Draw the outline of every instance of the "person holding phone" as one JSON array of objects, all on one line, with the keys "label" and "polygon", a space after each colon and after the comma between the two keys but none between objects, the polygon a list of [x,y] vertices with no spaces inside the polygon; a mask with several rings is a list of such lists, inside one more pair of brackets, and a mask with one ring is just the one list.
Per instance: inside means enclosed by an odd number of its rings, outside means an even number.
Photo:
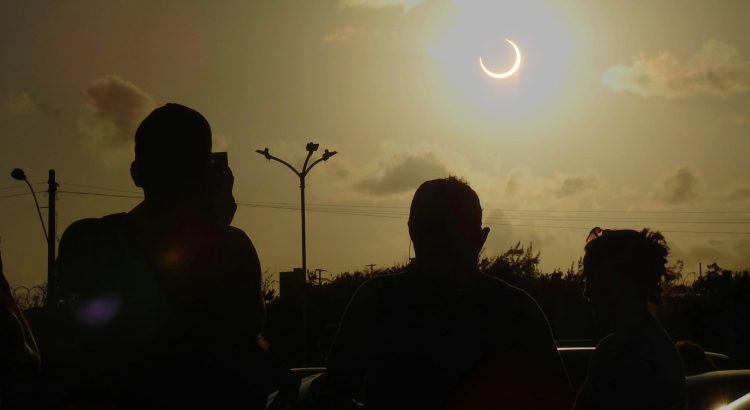
[{"label": "person holding phone", "polygon": [[143,120],[135,133],[135,158],[130,167],[131,180],[144,191],[144,200],[128,212],[77,221],[67,228],[61,240],[57,268],[62,299],[60,309],[68,319],[59,331],[50,371],[68,401],[76,403],[133,406],[139,408],[264,408],[265,400],[258,369],[262,352],[256,342],[265,315],[260,291],[261,271],[257,253],[249,237],[241,230],[230,225],[236,206],[231,192],[233,180],[226,153],[211,153],[211,128],[201,113],[182,105],[170,103],[156,109]]}]

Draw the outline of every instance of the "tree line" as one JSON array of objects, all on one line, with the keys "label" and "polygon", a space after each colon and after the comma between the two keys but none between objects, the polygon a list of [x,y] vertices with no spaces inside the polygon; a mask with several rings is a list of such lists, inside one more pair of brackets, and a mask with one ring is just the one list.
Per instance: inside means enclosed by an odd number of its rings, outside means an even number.
[{"label": "tree line", "polygon": [[[689,340],[699,343],[707,350],[727,354],[741,367],[750,365],[750,270],[734,271],[724,269],[716,263],[708,265],[706,272],[687,284],[681,260],[670,267],[670,274],[662,284],[662,305],[653,307],[653,311],[674,340]],[[264,282],[264,292],[268,315],[264,336],[275,353],[290,366],[321,366],[336,332],[339,321],[350,298],[361,284],[375,276],[395,273],[405,269],[407,265],[396,265],[383,269],[345,272],[326,282],[308,287],[306,319],[300,301],[281,297],[271,287],[270,278]],[[595,343],[602,335],[593,323],[589,306],[583,295],[585,284],[582,259],[573,263],[565,271],[559,269],[544,273],[540,268],[541,255],[531,244],[525,245],[518,243],[499,255],[482,257],[478,269],[485,274],[499,278],[529,293],[538,303],[547,316],[556,339],[572,339],[580,343]],[[302,335],[307,320],[307,361],[304,360],[305,339]]]}]

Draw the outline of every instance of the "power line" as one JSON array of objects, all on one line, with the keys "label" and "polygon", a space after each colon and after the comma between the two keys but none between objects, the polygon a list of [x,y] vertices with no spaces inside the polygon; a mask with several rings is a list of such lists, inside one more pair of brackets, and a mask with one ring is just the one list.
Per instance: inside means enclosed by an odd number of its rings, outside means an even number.
[{"label": "power line", "polygon": [[[0,196],[0,199],[15,197],[23,196],[27,195],[31,195],[31,192],[25,192],[21,193],[17,193],[4,195]],[[45,191],[34,191],[34,193],[43,193],[47,191]]]},{"label": "power line", "polygon": [[112,194],[102,193],[89,192],[73,191],[68,191],[60,190],[59,193],[79,195],[101,196],[103,197],[126,198],[139,199],[143,199],[143,196],[129,195]]},{"label": "power line", "polygon": [[546,210],[524,209],[515,209],[489,208],[484,210],[497,210],[505,212],[532,212],[555,213],[635,213],[676,214],[750,214],[750,211],[745,211],[695,210],[626,210],[558,210],[550,209]]},{"label": "power line", "polygon": [[[538,216],[531,217],[527,216],[517,216],[509,215],[504,217],[490,216],[485,217],[485,220],[547,221],[572,222],[576,221],[591,222],[627,222],[650,223],[675,224],[746,224],[750,223],[750,219],[745,218],[739,219],[736,218],[730,219],[725,218],[721,219],[674,219],[630,218],[626,217],[614,218],[576,217]],[[375,215],[408,217],[408,213],[390,211],[350,209],[346,206],[342,206],[338,209],[332,208],[320,208],[311,205],[311,209],[320,212],[327,212],[342,211],[348,213]],[[246,202],[240,201],[239,205],[245,206],[262,207],[276,209],[283,209],[298,210],[299,208],[294,205],[265,205],[268,203]]]},{"label": "power line", "polygon": [[[484,212],[493,211],[529,213],[613,213],[636,214],[646,213],[661,214],[743,214],[750,215],[750,211],[703,210],[631,210],[585,210],[579,209],[575,210],[553,209],[519,209],[497,208],[483,208]],[[411,206],[401,205],[374,205],[352,204],[311,203],[307,206],[332,207],[373,208],[392,209],[409,209]],[[253,203],[273,205],[294,205],[293,203],[283,202],[268,202],[261,201]]]},{"label": "power line", "polygon": [[[611,210],[585,209],[519,209],[497,208],[485,208],[484,212],[493,211],[536,214],[541,213],[594,213],[598,214],[605,213],[636,214],[714,214],[719,215],[723,214],[736,215],[750,215],[750,210],[746,211],[706,210],[635,210],[631,209]],[[314,203],[309,203],[308,206],[318,207],[347,208],[393,209],[408,209],[411,207],[404,205],[382,205],[348,204]],[[93,185],[65,182],[59,184],[88,188],[117,192],[140,194],[139,191]],[[288,206],[297,206],[296,204],[287,202],[258,201],[253,204]],[[16,186],[9,186],[8,188],[13,188]]]},{"label": "power line", "polygon": [[8,186],[0,187],[0,191],[11,190],[24,188],[26,186],[24,185],[15,185],[11,186]]},{"label": "power line", "polygon": [[[570,226],[548,225],[526,224],[502,223],[494,222],[487,222],[488,225],[521,227],[538,228],[566,229],[585,230],[590,230],[592,226]],[[401,216],[376,214],[361,212],[351,212],[315,209],[310,209],[311,212],[327,213],[336,214],[357,216],[372,217],[383,217],[393,219],[399,219],[404,220],[407,216]],[[702,234],[727,234],[750,235],[750,232],[730,231],[699,231],[677,230],[659,230],[664,233],[679,233]],[[299,210],[292,207],[265,206],[248,203],[238,203],[237,205],[261,208],[288,210]]]},{"label": "power line", "polygon": [[[727,223],[742,224],[749,223],[745,220],[734,222],[727,220],[722,221],[700,220],[673,220],[637,219],[633,218],[627,219],[597,219],[575,218],[527,218],[509,217],[504,219],[516,221],[533,221],[540,220],[566,222],[586,221],[599,222],[658,223],[662,224],[679,223]],[[394,219],[404,220],[408,218],[408,214],[395,211],[391,211],[359,209],[347,209],[347,205],[339,205],[338,209],[332,204],[325,208],[313,207],[307,210],[311,212],[340,215]],[[299,211],[299,206],[293,204],[283,203],[236,201],[238,206],[267,209],[295,211]],[[555,229],[589,230],[591,226],[572,226],[508,223],[486,221],[487,225]],[[734,231],[660,230],[665,233],[714,234],[749,235],[750,232]],[[75,191],[58,191],[61,193],[121,198],[142,199],[142,196]],[[488,219],[499,219],[499,217],[488,217]]]},{"label": "power line", "polygon": [[136,194],[140,194],[141,192],[133,190],[120,189],[116,188],[112,188],[94,185],[80,184],[76,183],[66,182],[60,181],[59,184],[82,188],[88,188],[101,190],[108,191],[128,193]]},{"label": "power line", "polygon": [[[19,189],[25,189],[25,185],[15,184],[17,185],[15,185],[0,187],[0,191],[10,190]],[[36,183],[32,183],[31,186],[46,184],[45,182],[40,182]]]}]

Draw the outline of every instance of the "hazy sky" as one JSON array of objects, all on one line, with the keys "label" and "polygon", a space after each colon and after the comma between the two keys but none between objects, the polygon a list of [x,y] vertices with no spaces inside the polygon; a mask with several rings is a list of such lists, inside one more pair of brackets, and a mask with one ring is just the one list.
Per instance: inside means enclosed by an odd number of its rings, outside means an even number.
[{"label": "hazy sky", "polygon": [[[308,176],[308,267],[338,272],[374,263],[382,267],[407,260],[409,242],[405,220],[411,195],[421,181],[453,174],[466,178],[479,194],[491,232],[485,252],[496,255],[520,240],[542,251],[543,269],[564,268],[579,257],[590,227],[649,227],[662,230],[688,271],[714,261],[734,269],[750,267],[750,39],[750,1],[552,1],[544,0],[451,2],[442,0],[216,1],[0,1],[0,42],[4,58],[0,68],[0,229],[6,274],[14,285],[36,285],[46,278],[46,247],[31,196],[6,197],[28,189],[8,176],[13,167],[23,167],[32,182],[45,182],[48,169],[55,168],[63,191],[139,195],[128,175],[134,128],[151,109],[167,102],[179,102],[201,111],[213,126],[215,150],[227,150],[235,176],[235,197],[242,202],[233,224],[249,233],[259,252],[263,269],[273,273],[300,265],[298,211],[299,195],[297,178],[280,164],[267,162],[253,150],[266,147],[280,157],[300,163],[308,140],[340,153]],[[58,203],[60,233],[74,220],[129,210],[137,199],[62,193]],[[514,77],[499,81],[482,74],[477,58],[500,71],[513,64],[513,51],[503,38],[518,43],[524,61]],[[93,186],[134,192],[106,191]]]}]

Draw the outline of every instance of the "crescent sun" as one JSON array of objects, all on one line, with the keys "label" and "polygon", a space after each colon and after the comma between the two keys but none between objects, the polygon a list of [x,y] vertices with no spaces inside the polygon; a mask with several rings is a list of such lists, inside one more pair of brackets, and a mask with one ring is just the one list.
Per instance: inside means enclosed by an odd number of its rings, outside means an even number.
[{"label": "crescent sun", "polygon": [[479,58],[479,63],[482,70],[489,76],[495,78],[501,79],[506,78],[512,75],[517,71],[520,66],[521,62],[521,54],[519,49],[515,43],[508,39],[505,39],[515,50],[516,57],[514,65],[506,72],[498,73],[493,72],[486,67],[483,62],[481,56]]}]

